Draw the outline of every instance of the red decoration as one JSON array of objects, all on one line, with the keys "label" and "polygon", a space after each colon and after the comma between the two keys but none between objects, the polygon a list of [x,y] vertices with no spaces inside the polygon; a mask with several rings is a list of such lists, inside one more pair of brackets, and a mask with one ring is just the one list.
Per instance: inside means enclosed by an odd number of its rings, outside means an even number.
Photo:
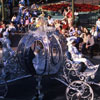
[{"label": "red decoration", "polygon": [[[89,4],[75,4],[76,11],[79,12],[88,12],[96,10],[99,10],[100,8],[99,6],[97,6]],[[70,5],[68,4],[60,3],[62,4],[54,4],[42,6],[42,8],[43,10],[56,11],[60,10],[62,8],[66,8]]]}]

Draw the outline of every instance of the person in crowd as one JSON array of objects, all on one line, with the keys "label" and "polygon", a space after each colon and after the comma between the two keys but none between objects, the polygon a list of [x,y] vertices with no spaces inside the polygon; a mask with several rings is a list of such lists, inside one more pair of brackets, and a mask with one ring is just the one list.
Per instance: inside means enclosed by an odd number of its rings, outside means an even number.
[{"label": "person in crowd", "polygon": [[33,18],[31,13],[29,13],[28,20],[29,18],[29,24],[32,20],[32,18]]},{"label": "person in crowd", "polygon": [[61,25],[61,21],[57,19],[54,21],[54,26],[57,30]]},{"label": "person in crowd", "polygon": [[46,28],[47,24],[46,19],[45,21],[44,17],[40,17],[36,18],[36,28],[42,27],[40,28],[43,30]]},{"label": "person in crowd", "polygon": [[96,31],[99,32],[100,32],[100,16],[99,16],[97,21],[96,22]]},{"label": "person in crowd", "polygon": [[84,32],[86,33],[82,33],[80,36],[83,40],[82,46],[81,50],[82,54],[86,54],[87,52],[86,48],[86,44],[88,40],[88,33]]},{"label": "person in crowd", "polygon": [[68,19],[68,21],[69,27],[73,25],[72,12],[71,7],[68,6],[67,9],[68,10],[66,16]]},{"label": "person in crowd", "polygon": [[54,26],[54,22],[53,18],[49,15],[47,19],[48,26]]},{"label": "person in crowd", "polygon": [[67,9],[65,9],[64,8],[63,13],[64,18],[66,18],[67,13]]},{"label": "person in crowd", "polygon": [[14,35],[14,33],[16,30],[15,26],[14,26],[13,22],[10,22],[10,23],[7,28],[8,30],[11,34],[12,35]]},{"label": "person in crowd", "polygon": [[7,25],[3,22],[1,26],[1,31],[0,34],[1,32],[1,36],[3,32],[6,31]]},{"label": "person in crowd", "polygon": [[95,43],[94,38],[90,33],[88,33],[87,38],[86,49],[87,49],[91,52],[89,54],[90,58],[93,58],[94,54],[94,51],[93,53]]},{"label": "person in crowd", "polygon": [[19,24],[19,22],[20,21],[22,14],[23,16],[24,5],[21,3],[19,3],[19,9],[18,14],[16,19]]},{"label": "person in crowd", "polygon": [[1,21],[0,24],[0,37],[2,37],[2,32],[5,31],[6,27],[4,21]]},{"label": "person in crowd", "polygon": [[63,36],[65,36],[66,32],[66,30],[62,28],[62,30],[60,31]]},{"label": "person in crowd", "polygon": [[35,22],[36,24],[36,28],[40,27],[42,25],[41,21],[41,17],[37,17]]},{"label": "person in crowd", "polygon": [[28,8],[26,8],[24,14],[24,19],[27,15],[29,18],[30,13]]},{"label": "person in crowd", "polygon": [[75,31],[73,35],[76,37],[76,41],[75,39],[76,43],[76,46],[78,50],[79,52],[81,48],[80,47],[80,46],[83,41],[83,39],[82,39],[77,31]]},{"label": "person in crowd", "polygon": [[67,30],[69,27],[67,18],[65,18],[61,21],[62,25],[62,28]]},{"label": "person in crowd", "polygon": [[39,8],[37,4],[35,3],[34,2],[31,6],[32,13],[33,17],[37,17],[38,15],[38,8]]},{"label": "person in crowd", "polygon": [[27,15],[25,18],[25,23],[24,24],[26,33],[29,29],[29,20]]},{"label": "person in crowd", "polygon": [[30,0],[27,0],[27,6],[31,5],[30,4]]},{"label": "person in crowd", "polygon": [[16,20],[17,16],[16,13],[12,16],[11,21],[15,24],[16,24]]},{"label": "person in crowd", "polygon": [[73,36],[74,32],[75,34],[75,30],[74,26],[73,26],[69,28],[69,36]]},{"label": "person in crowd", "polygon": [[83,33],[88,33],[89,32],[87,28],[85,27],[83,27]]},{"label": "person in crowd", "polygon": [[23,4],[21,5],[25,6],[25,0],[20,0],[19,3],[19,4]]},{"label": "person in crowd", "polygon": [[97,40],[97,36],[98,36],[95,26],[93,26],[90,31],[91,35],[94,37],[95,41]]},{"label": "person in crowd", "polygon": [[31,9],[34,10],[38,10],[38,5],[35,3],[34,2],[31,6]]},{"label": "person in crowd", "polygon": [[10,19],[12,17],[13,13],[13,3],[12,5],[13,1],[14,0],[8,0],[8,5],[10,12]]},{"label": "person in crowd", "polygon": [[99,15],[97,22],[96,20],[96,25],[97,37],[97,41],[99,41],[100,39],[100,17]]},{"label": "person in crowd", "polygon": [[81,35],[81,30],[77,27],[75,27],[75,32],[79,33],[77,34],[80,35]]},{"label": "person in crowd", "polygon": [[39,16],[40,17],[45,17],[45,14],[43,10]]},{"label": "person in crowd", "polygon": [[24,16],[22,16],[20,21],[18,25],[17,23],[17,31],[20,32],[25,32],[25,24],[24,26],[25,21],[23,17]]},{"label": "person in crowd", "polygon": [[30,21],[30,23],[29,27],[32,31],[35,27],[35,17],[32,17]]},{"label": "person in crowd", "polygon": [[80,26],[79,29],[81,32],[81,34],[88,33],[89,32],[87,28],[82,26]]},{"label": "person in crowd", "polygon": [[62,33],[62,26],[59,26],[57,29],[57,30],[61,35]]}]

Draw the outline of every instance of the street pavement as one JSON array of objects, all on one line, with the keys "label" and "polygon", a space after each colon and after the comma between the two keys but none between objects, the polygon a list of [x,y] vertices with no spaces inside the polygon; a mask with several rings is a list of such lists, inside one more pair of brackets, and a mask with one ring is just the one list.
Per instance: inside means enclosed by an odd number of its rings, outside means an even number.
[{"label": "street pavement", "polygon": [[[32,99],[36,93],[36,82],[34,78],[35,77],[30,77],[28,78],[24,78],[26,79],[19,80],[15,82],[11,83],[8,84],[8,90],[9,88],[7,96],[5,99],[2,100],[33,100]],[[44,99],[42,100],[66,100],[65,91],[67,87],[61,83],[56,80],[50,78],[50,77],[47,76],[43,78],[42,83],[42,87],[41,92],[44,93]],[[99,90],[100,92],[100,87],[94,86],[92,86],[93,90],[94,90],[95,98],[94,100],[100,100],[100,94]],[[36,100],[38,100],[37,98]],[[1,100],[3,99],[0,99]]]}]

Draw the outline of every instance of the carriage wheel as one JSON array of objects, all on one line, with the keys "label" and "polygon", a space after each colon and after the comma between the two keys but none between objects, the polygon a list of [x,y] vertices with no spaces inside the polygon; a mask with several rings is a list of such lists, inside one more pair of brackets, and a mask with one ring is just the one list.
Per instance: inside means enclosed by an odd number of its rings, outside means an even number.
[{"label": "carriage wheel", "polygon": [[93,100],[94,96],[93,90],[92,89],[89,84],[86,83],[82,81],[74,81],[70,84],[69,85],[66,90],[66,99],[69,100]]}]

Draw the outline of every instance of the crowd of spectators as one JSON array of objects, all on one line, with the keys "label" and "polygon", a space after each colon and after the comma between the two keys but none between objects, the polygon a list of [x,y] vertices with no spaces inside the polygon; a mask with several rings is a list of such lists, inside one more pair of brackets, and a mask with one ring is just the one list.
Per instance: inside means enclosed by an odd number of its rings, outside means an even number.
[{"label": "crowd of spectators", "polygon": [[[9,24],[6,25],[2,20],[0,23],[0,36],[2,37],[4,32],[6,32],[8,37],[15,34],[16,32],[19,33],[21,33],[20,32],[24,34],[24,33],[29,31],[30,29],[32,30],[41,26],[43,23],[41,19],[44,19],[49,27],[55,27],[55,28],[59,33],[60,34],[66,38],[67,42],[68,49],[71,55],[72,55],[72,59],[77,58],[75,55],[80,56],[82,58],[82,55],[86,54],[88,53],[91,59],[94,55],[95,44],[99,41],[100,37],[100,17],[98,17],[98,19],[96,23],[91,29],[92,30],[88,30],[86,27],[80,26],[75,25],[72,16],[72,12],[71,7],[68,7],[64,9],[62,15],[65,17],[62,19],[53,19],[51,15],[48,15],[47,19],[46,17],[45,19],[45,15],[44,11],[39,11],[39,6],[37,4],[33,3],[30,7],[26,7],[25,5],[25,1],[24,0],[20,0],[19,3],[19,8],[18,13],[13,15]],[[72,50],[73,43],[76,48],[75,52],[74,50]],[[81,56],[80,53],[81,51],[81,55],[82,54]],[[71,41],[74,40],[73,42]],[[83,58],[82,60],[84,61]],[[78,59],[79,61],[79,58]]]}]

